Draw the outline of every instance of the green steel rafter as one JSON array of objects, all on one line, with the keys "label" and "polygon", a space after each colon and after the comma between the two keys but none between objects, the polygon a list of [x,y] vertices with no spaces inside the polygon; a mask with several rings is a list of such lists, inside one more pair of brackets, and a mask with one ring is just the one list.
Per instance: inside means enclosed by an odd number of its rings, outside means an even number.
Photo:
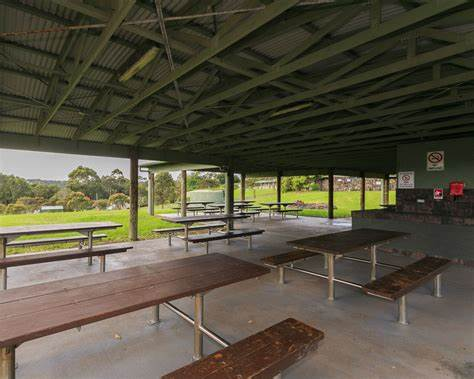
[{"label": "green steel rafter", "polygon": [[[260,113],[263,109],[268,110],[299,101],[353,86],[364,82],[370,80],[407,70],[423,65],[441,60],[474,49],[474,33],[470,33],[469,38],[462,42],[444,47],[407,59],[358,74],[353,75],[347,78],[324,85],[315,90],[311,90],[268,103],[255,109],[254,108],[238,113],[226,118],[225,122],[233,121],[245,116],[249,116],[253,114]],[[317,115],[324,112],[324,108],[320,109],[312,110],[303,113],[259,124],[248,128],[239,126],[235,128],[228,128],[220,133],[216,133],[208,137],[207,141],[238,134],[246,131],[250,131],[264,128],[286,122],[299,120]],[[207,129],[211,126],[216,126],[224,123],[219,119],[212,122],[208,122],[205,126],[201,126],[199,130]],[[341,109],[349,109],[351,104],[349,102],[349,106]],[[419,88],[420,90],[424,87],[420,84]],[[380,101],[385,99],[380,96]],[[465,78],[462,74],[459,78]],[[201,142],[197,138],[196,143]],[[470,77],[468,72],[466,77]]]},{"label": "green steel rafter", "polygon": [[[306,135],[303,137],[287,138],[279,140],[270,145],[263,143],[258,146],[250,146],[240,149],[238,153],[244,153],[249,155],[256,154],[268,145],[272,147],[265,150],[267,154],[272,152],[272,148],[276,153],[282,149],[300,148],[307,145],[313,146],[311,139],[317,139],[333,137],[339,141],[343,139],[344,134],[351,134],[357,132],[365,132],[369,130],[384,128],[392,128],[391,133],[400,129],[400,125],[407,125],[411,123],[423,122],[457,116],[473,112],[473,108],[466,105],[461,105],[449,110],[445,110],[437,112],[423,112],[421,115],[404,118],[395,118],[389,121],[371,123],[351,126],[348,122],[342,122],[338,119],[338,123],[341,127],[336,129],[316,131],[310,135]],[[473,101],[474,97],[474,93],[464,96],[459,102]],[[330,121],[317,124],[319,129],[333,126]],[[443,101],[428,101],[429,104],[443,104]],[[412,109],[415,107],[398,107],[399,108]],[[234,152],[232,148],[225,152]],[[398,126],[397,129],[392,127]]]},{"label": "green steel rafter", "polygon": [[[119,115],[130,110],[144,100],[184,75],[195,69],[231,45],[260,27],[286,10],[296,4],[299,0],[278,0],[273,3],[260,12],[245,20],[229,33],[222,35],[220,33],[211,40],[211,47],[203,50],[189,59],[168,76],[163,78],[140,93],[135,96],[133,100],[113,111],[111,115],[100,120],[88,131],[95,130],[109,122]],[[187,116],[184,113],[180,118]]]},{"label": "green steel rafter", "polygon": [[94,61],[104,49],[115,31],[120,25],[134,4],[134,0],[128,0],[123,2],[123,5],[112,14],[109,21],[96,42],[84,60],[74,72],[70,74],[69,84],[61,94],[55,104],[50,108],[45,116],[37,126],[36,133],[38,136],[51,120],[64,102],[72,92]]},{"label": "green steel rafter", "polygon": [[[466,3],[466,1],[460,0],[455,0],[448,2],[432,2],[400,15],[396,16],[382,24],[374,30],[369,29],[355,34],[343,40],[311,53],[288,64],[278,67],[273,70],[227,90],[216,94],[207,98],[184,111],[176,112],[172,117],[168,117],[146,126],[143,128],[143,132],[157,127],[182,116],[190,113],[248,90],[284,76],[313,64],[324,60],[356,47],[383,37],[414,25],[435,16],[451,10]],[[157,143],[158,147],[168,139],[183,135],[193,131],[192,127],[185,131],[181,131],[170,135]]]},{"label": "green steel rafter", "polygon": [[[301,128],[293,127],[279,131],[264,133],[258,136],[254,136],[251,142],[246,141],[244,146],[237,147],[230,147],[231,141],[227,144],[219,144],[199,151],[215,150],[218,147],[225,149],[226,153],[231,153],[256,149],[264,149],[268,146],[274,146],[280,144],[286,145],[293,142],[303,142],[308,140],[313,134],[317,137],[321,135],[328,136],[340,134],[340,129],[336,129],[315,134],[314,133],[301,135],[302,132],[306,130],[314,132],[324,128],[348,125],[347,130],[351,132],[373,128],[375,124],[371,124],[350,126],[351,123],[367,120],[370,116],[366,115],[358,116],[341,117],[330,120],[314,120]],[[403,112],[419,111],[450,104],[474,100],[474,92],[470,92],[460,95],[450,95],[434,100],[423,100],[418,102],[391,108],[380,111],[374,111],[374,115],[379,117],[391,115],[396,117],[387,121],[379,122],[377,124],[385,127],[389,127],[397,124],[412,121],[401,117],[407,116]],[[425,114],[420,120],[429,120],[432,114]],[[286,136],[278,142],[271,139]],[[289,134],[301,134],[290,138]]]}]

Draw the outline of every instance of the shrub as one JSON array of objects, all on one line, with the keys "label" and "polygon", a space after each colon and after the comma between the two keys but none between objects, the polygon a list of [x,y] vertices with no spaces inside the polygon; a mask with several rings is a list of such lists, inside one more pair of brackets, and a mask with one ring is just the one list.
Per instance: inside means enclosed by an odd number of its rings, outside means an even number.
[{"label": "shrub", "polygon": [[117,209],[122,209],[126,208],[129,203],[129,197],[126,195],[122,193],[117,193],[110,196],[108,201],[111,206]]},{"label": "shrub", "polygon": [[6,205],[5,205],[1,203],[0,204],[0,214],[4,214],[6,209]]},{"label": "shrub", "polygon": [[43,204],[45,203],[45,199],[41,197],[20,197],[16,202],[17,204],[24,205],[29,212],[32,212],[40,209]]},{"label": "shrub", "polygon": [[71,192],[67,199],[66,204],[67,209],[69,210],[76,211],[80,211],[87,210],[92,208],[93,204],[90,198],[85,195],[81,192]]},{"label": "shrub", "polygon": [[94,200],[93,207],[98,210],[103,210],[107,209],[108,205],[108,200],[104,199],[100,199],[95,201]]},{"label": "shrub", "polygon": [[16,204],[9,204],[6,208],[5,214],[22,214],[27,213],[27,209],[24,205],[15,203]]}]

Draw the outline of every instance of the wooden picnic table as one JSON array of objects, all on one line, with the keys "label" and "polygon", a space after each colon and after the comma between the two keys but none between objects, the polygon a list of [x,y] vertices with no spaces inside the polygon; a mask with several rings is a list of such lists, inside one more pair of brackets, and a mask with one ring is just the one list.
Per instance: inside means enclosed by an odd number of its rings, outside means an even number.
[{"label": "wooden picnic table", "polygon": [[[288,241],[287,244],[297,249],[316,254],[324,254],[327,263],[328,275],[314,273],[308,270],[299,269],[295,267],[289,268],[312,275],[324,278],[328,280],[328,300],[334,300],[334,281],[362,289],[362,285],[345,280],[335,278],[334,273],[335,256],[344,256],[353,252],[368,249],[370,250],[370,256],[371,272],[370,276],[371,280],[376,280],[376,266],[378,265],[395,267],[391,265],[377,263],[376,249],[378,245],[388,242],[392,240],[408,236],[408,233],[393,231],[374,229],[356,229],[335,233],[309,237],[296,240]],[[364,260],[352,257],[346,257],[346,259],[358,261],[364,261]]]},{"label": "wooden picnic table", "polygon": [[271,219],[271,215],[273,207],[279,208],[282,207],[286,210],[286,209],[289,205],[293,205],[296,203],[292,202],[266,202],[260,204],[268,207],[269,215],[269,219]]},{"label": "wooden picnic table", "polygon": [[184,235],[185,245],[186,251],[189,251],[189,245],[188,241],[189,233],[189,226],[195,223],[213,221],[222,221],[226,222],[226,227],[227,231],[231,230],[231,223],[233,220],[246,218],[250,217],[249,215],[237,214],[219,214],[215,215],[203,215],[179,217],[166,215],[159,215],[158,217],[165,221],[173,223],[184,224]]},{"label": "wooden picnic table", "polygon": [[[0,227],[0,259],[6,257],[7,249],[7,243],[23,236],[69,232],[77,232],[87,236],[88,238],[88,247],[92,249],[93,243],[93,234],[95,231],[109,229],[114,229],[122,226],[121,224],[110,222],[83,222],[79,223],[55,224],[28,225],[20,226]],[[6,273],[5,269],[0,269],[0,289],[6,289]],[[89,265],[92,265],[92,258],[89,258]]]},{"label": "wooden picnic table", "polygon": [[[194,357],[198,359],[202,356],[203,333],[225,347],[228,343],[203,325],[204,294],[213,289],[264,275],[270,272],[267,268],[220,254],[205,255],[140,266],[98,274],[92,274],[79,277],[12,289],[0,292],[0,347],[4,356],[3,371],[6,378],[14,378],[15,370],[15,349],[24,342],[120,315],[151,307],[159,317],[159,304],[164,304],[187,321],[194,325]],[[195,296],[195,320],[168,302],[190,296]]]}]

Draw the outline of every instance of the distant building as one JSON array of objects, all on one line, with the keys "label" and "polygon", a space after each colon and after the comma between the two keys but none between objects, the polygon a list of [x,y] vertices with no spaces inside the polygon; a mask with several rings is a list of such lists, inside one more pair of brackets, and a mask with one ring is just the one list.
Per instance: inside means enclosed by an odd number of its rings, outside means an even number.
[{"label": "distant building", "polygon": [[269,189],[276,188],[276,179],[264,179],[256,181],[254,187],[258,189]]},{"label": "distant building", "polygon": [[61,205],[57,205],[53,206],[41,206],[40,210],[38,211],[41,213],[49,213],[60,212],[64,212],[64,207]]}]

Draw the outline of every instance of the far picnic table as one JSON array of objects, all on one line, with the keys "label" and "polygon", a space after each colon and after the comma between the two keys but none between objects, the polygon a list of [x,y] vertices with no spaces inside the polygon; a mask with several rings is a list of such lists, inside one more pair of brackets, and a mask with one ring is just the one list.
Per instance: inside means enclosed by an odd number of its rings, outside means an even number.
[{"label": "far picnic table", "polygon": [[[203,354],[203,338],[204,334],[223,347],[229,346],[229,343],[205,327],[203,322],[204,310],[204,295],[211,290],[267,274],[270,269],[220,254],[210,254],[106,272],[12,289],[0,292],[0,353],[3,359],[0,363],[0,377],[15,379],[15,350],[23,343],[102,320],[151,307],[154,311],[154,321],[159,322],[159,305],[162,304],[194,326],[194,359],[200,359]],[[194,295],[195,314],[194,319],[178,308],[170,302],[178,299],[187,298]]]},{"label": "far picnic table", "polygon": [[287,207],[296,203],[294,202],[266,202],[260,204],[268,207],[269,215],[270,220],[273,207],[276,207],[278,210],[281,206],[282,207],[286,210]]},{"label": "far picnic table", "polygon": [[[371,267],[370,280],[376,280],[376,266],[378,265],[393,268],[400,268],[397,266],[379,263],[377,262],[376,249],[377,245],[386,243],[392,240],[408,236],[408,233],[394,231],[374,229],[355,229],[347,231],[310,237],[296,240],[288,241],[287,244],[297,249],[307,252],[304,258],[308,258],[318,254],[324,254],[327,261],[328,274],[326,275],[311,272],[307,270],[294,267],[288,268],[304,273],[324,278],[328,280],[328,300],[334,300],[334,282],[336,282],[358,288],[362,288],[362,285],[345,280],[335,278],[334,273],[335,256],[339,256],[343,257],[348,254],[366,249],[370,250],[370,261]],[[353,257],[345,257],[346,259],[368,263],[369,261]]]},{"label": "far picnic table", "polygon": [[[6,257],[8,243],[23,236],[71,232],[77,232],[86,236],[88,241],[88,249],[92,248],[94,236],[94,232],[100,230],[113,229],[121,227],[123,225],[113,222],[83,222],[79,223],[53,224],[28,225],[20,226],[0,227],[0,260]],[[6,274],[6,269],[2,268],[0,271],[0,289],[6,289],[6,283],[7,279]],[[89,265],[92,265],[92,257],[89,257]]]},{"label": "far picnic table", "polygon": [[247,218],[251,216],[240,214],[218,214],[214,215],[208,215],[186,216],[180,216],[180,217],[165,215],[159,215],[158,217],[165,221],[173,223],[184,224],[184,238],[186,251],[189,251],[189,243],[188,239],[189,235],[189,228],[192,224],[196,223],[214,221],[222,221],[226,222],[227,231],[231,231],[231,223],[233,220]]}]

